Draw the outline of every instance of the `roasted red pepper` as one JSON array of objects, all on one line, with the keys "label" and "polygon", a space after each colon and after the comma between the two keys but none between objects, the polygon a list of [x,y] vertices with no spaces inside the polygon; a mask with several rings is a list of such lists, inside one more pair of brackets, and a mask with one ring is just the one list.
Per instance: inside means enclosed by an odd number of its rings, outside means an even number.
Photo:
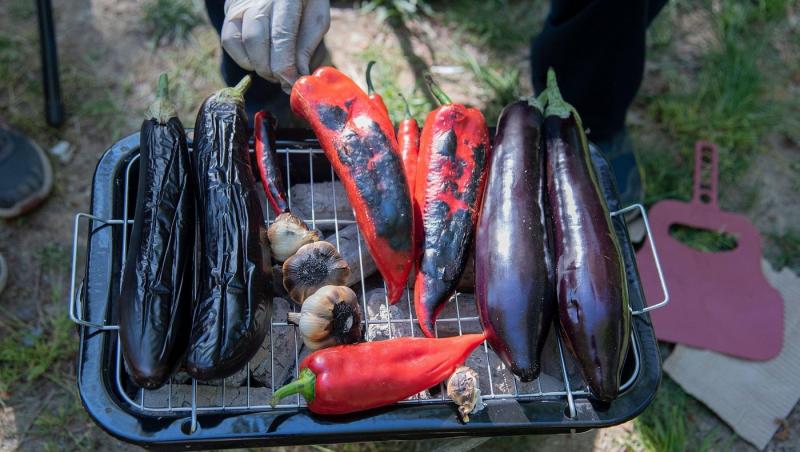
[{"label": "roasted red pepper", "polygon": [[414,227],[412,240],[415,253],[415,261],[422,241],[422,231],[421,214],[418,206],[413,198],[415,189],[416,171],[419,148],[420,130],[416,121],[411,115],[407,100],[401,95],[405,105],[405,118],[399,123],[398,128],[397,137],[405,174],[411,192],[413,213],[412,216]]},{"label": "roasted red pepper", "polygon": [[474,349],[484,341],[484,334],[470,334],[442,339],[418,338],[407,337],[381,341],[332,347],[315,352],[301,361],[298,379],[275,391],[272,398],[273,407],[282,398],[298,393],[304,397],[310,410],[315,413],[329,415],[352,413],[389,405],[418,393],[445,380],[461,365]]},{"label": "roasted red pepper", "polygon": [[371,76],[371,70],[375,63],[375,61],[370,61],[367,66],[366,73],[366,81],[368,90],[367,94],[371,102],[383,112],[388,119],[390,115],[387,108],[383,100],[381,95],[375,91],[372,81]]},{"label": "roasted red pepper", "polygon": [[322,67],[309,76],[301,77],[293,87],[290,100],[292,111],[309,122],[319,140],[321,146],[346,190],[350,203],[354,208],[356,220],[370,252],[386,284],[388,299],[393,302],[399,299],[405,287],[412,261],[412,213],[409,188],[404,174],[393,126],[388,118],[350,78],[332,67]]},{"label": "roasted red pepper", "polygon": [[486,178],[486,168],[491,149],[485,119],[479,110],[452,103],[433,82],[429,80],[433,92],[443,105],[429,114],[424,125],[420,142],[415,192],[415,201],[421,212],[421,221],[423,228],[422,258],[417,270],[414,291],[415,307],[419,323],[425,335],[434,337],[434,321],[454,291],[466,265],[469,247],[474,231]]},{"label": "roasted red pepper", "polygon": [[275,142],[276,126],[276,118],[265,110],[256,113],[254,119],[256,164],[258,168],[261,182],[264,188],[268,200],[276,215],[290,211],[282,176],[277,166],[275,158],[276,146]]}]

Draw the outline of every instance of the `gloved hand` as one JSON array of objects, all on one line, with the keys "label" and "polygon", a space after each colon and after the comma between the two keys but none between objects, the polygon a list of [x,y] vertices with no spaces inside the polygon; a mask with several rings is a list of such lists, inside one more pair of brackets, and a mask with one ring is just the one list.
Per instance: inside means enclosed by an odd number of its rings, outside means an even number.
[{"label": "gloved hand", "polygon": [[300,75],[309,74],[310,59],[330,26],[330,7],[329,0],[225,0],[225,18],[221,33],[222,45],[234,61],[244,70],[252,70],[265,79],[281,83],[283,89],[288,93],[292,85]]}]

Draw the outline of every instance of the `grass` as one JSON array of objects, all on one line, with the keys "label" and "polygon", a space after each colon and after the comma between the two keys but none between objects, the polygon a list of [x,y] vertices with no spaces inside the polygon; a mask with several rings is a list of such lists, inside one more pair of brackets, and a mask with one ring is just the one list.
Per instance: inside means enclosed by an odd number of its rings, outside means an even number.
[{"label": "grass", "polygon": [[722,231],[714,231],[703,229],[699,229],[684,225],[676,224],[669,227],[669,234],[674,238],[696,250],[708,252],[718,252],[734,250],[737,246],[737,241],[735,237]]},{"label": "grass", "polygon": [[770,243],[766,253],[773,265],[779,270],[786,267],[795,272],[800,273],[800,233],[793,231],[783,234],[768,234],[767,237]]},{"label": "grass", "polygon": [[[682,452],[688,450],[699,452],[714,450],[728,450],[736,436],[730,437],[726,444],[719,444],[721,440],[716,431],[702,432],[694,421],[701,412],[708,413],[708,410],[686,393],[674,382],[669,377],[664,377],[662,384],[652,404],[635,421],[637,436],[646,451],[667,452]],[[629,449],[639,448],[632,444],[628,444]]]},{"label": "grass", "polygon": [[486,48],[491,55],[505,56],[511,54],[517,54],[521,47],[527,49],[530,40],[539,29],[547,9],[545,2],[536,2],[517,0],[487,0],[478,2],[469,2],[465,1],[451,2],[438,1],[434,5],[437,12],[437,18],[455,27],[467,42]]},{"label": "grass", "polygon": [[143,22],[151,36],[154,47],[158,47],[176,42],[185,42],[195,27],[201,23],[203,19],[192,0],[148,0],[142,7],[144,15]]},{"label": "grass", "polygon": [[475,76],[484,93],[482,100],[484,105],[481,109],[489,125],[496,124],[501,111],[507,105],[517,100],[520,96],[520,71],[517,67],[504,70],[494,69],[491,65],[481,64],[474,55],[463,51],[462,56],[464,63]]},{"label": "grass", "polygon": [[[690,154],[694,142],[702,139],[715,141],[720,147],[720,180],[722,185],[733,184],[748,168],[752,158],[762,151],[765,135],[776,130],[783,119],[787,106],[773,100],[774,87],[762,69],[763,60],[771,54],[770,44],[763,31],[773,26],[772,22],[781,18],[777,11],[785,11],[790,2],[783,0],[764,0],[756,2],[721,1],[709,15],[716,42],[702,57],[697,74],[688,74],[673,67],[668,67],[660,73],[666,80],[666,89],[644,95],[642,101],[659,128],[675,141],[680,150],[680,157],[671,162],[660,159],[655,162],[643,162],[648,191],[647,196],[650,201],[667,197],[690,198],[690,192],[687,185],[681,185],[681,192],[676,194],[674,181],[665,174],[680,174],[682,165]],[[655,50],[660,53],[669,32],[663,24],[654,24]],[[668,23],[671,19],[667,14],[658,20]],[[707,7],[693,3],[692,7]]]},{"label": "grass", "polygon": [[366,0],[361,2],[362,11],[366,13],[374,13],[377,20],[382,21],[389,19],[409,20],[418,15],[430,15],[432,11],[429,0]]}]

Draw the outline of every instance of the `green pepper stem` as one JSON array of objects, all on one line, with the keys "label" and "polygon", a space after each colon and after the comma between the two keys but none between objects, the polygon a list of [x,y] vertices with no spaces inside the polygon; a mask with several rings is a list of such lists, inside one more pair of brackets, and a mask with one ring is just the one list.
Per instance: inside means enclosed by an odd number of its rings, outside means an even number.
[{"label": "green pepper stem", "polygon": [[426,74],[425,77],[426,82],[429,89],[440,105],[453,104],[450,98],[434,80],[430,74]]},{"label": "green pepper stem", "polygon": [[146,119],[154,119],[163,124],[169,121],[170,118],[177,116],[176,107],[169,101],[169,83],[167,73],[162,73],[159,77],[157,85],[156,100],[150,104],[146,113]]},{"label": "green pepper stem", "polygon": [[371,70],[374,65],[375,65],[376,61],[372,60],[373,61],[369,61],[367,66],[366,73],[366,80],[368,91],[368,95],[372,95],[375,92],[371,76]]},{"label": "green pepper stem", "polygon": [[313,402],[315,395],[315,389],[316,375],[309,369],[304,367],[300,372],[297,378],[288,384],[281,387],[274,392],[271,401],[272,407],[276,406],[281,399],[294,394],[299,394],[309,403]]},{"label": "green pepper stem", "polygon": [[572,106],[565,101],[562,96],[558,87],[555,71],[551,68],[549,68],[547,74],[547,87],[543,93],[547,93],[547,104],[545,112],[545,116],[557,116],[563,118],[569,117],[571,110],[573,110]]},{"label": "green pepper stem", "polygon": [[398,94],[401,98],[404,104],[405,110],[405,119],[411,119],[412,117],[409,106],[409,104],[406,98],[402,93],[398,93]]}]

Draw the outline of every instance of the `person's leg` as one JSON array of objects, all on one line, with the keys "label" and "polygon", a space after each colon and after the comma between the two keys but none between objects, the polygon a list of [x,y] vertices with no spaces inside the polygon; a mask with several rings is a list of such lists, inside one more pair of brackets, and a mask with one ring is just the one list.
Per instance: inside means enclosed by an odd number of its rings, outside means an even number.
[{"label": "person's leg", "polygon": [[[252,84],[245,95],[246,110],[251,121],[255,113],[262,109],[267,109],[277,118],[279,127],[290,127],[297,124],[298,120],[293,116],[289,104],[289,95],[282,90],[279,83],[273,83],[255,75]],[[222,76],[228,86],[233,86],[249,73],[237,65],[223,48],[221,68]],[[217,33],[221,33],[224,17],[224,0],[205,0],[206,7],[209,18]],[[323,64],[330,64],[327,50],[323,41],[317,49],[311,59],[310,66],[312,71]]]},{"label": "person's leg", "polygon": [[602,149],[614,168],[617,183],[623,203],[640,202],[642,194],[640,177],[631,145],[625,129],[625,116],[641,84],[644,68],[646,29],[664,5],[666,0],[639,1],[617,0],[551,0],[551,10],[540,35],[534,39],[531,49],[531,65],[534,88],[539,92],[544,89],[547,69],[553,67],[558,75],[559,85],[566,100],[576,107],[589,131],[589,138]]}]

